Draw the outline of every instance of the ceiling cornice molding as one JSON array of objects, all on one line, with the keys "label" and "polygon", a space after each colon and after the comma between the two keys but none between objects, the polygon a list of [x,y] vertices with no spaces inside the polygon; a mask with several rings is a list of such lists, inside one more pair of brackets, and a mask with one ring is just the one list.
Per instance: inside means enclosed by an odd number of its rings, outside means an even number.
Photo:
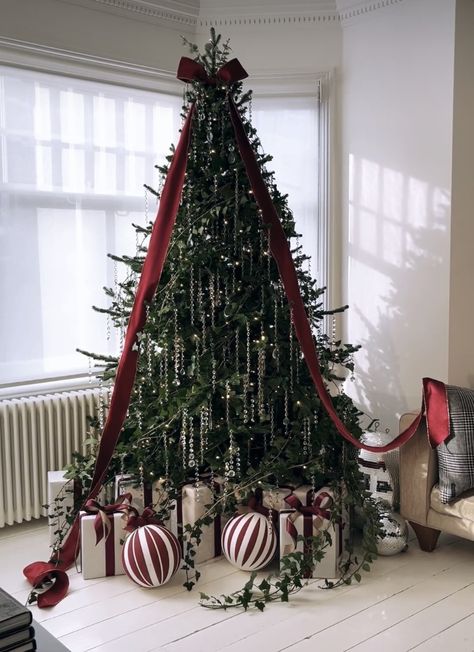
[{"label": "ceiling cornice molding", "polygon": [[117,14],[130,19],[157,23],[176,30],[185,30],[189,32],[195,32],[197,24],[199,9],[199,3],[187,4],[167,0],[160,2],[152,2],[145,0],[59,0],[71,4],[75,4],[90,9]]},{"label": "ceiling cornice molding", "polygon": [[341,24],[345,27],[355,23],[371,15],[379,10],[398,5],[406,0],[365,0],[361,2],[360,0],[336,0],[338,12]]},{"label": "ceiling cornice molding", "polygon": [[199,0],[60,0],[60,2],[77,5],[90,9],[112,13],[131,19],[157,23],[176,30],[191,32],[202,32],[211,27],[269,27],[285,25],[302,26],[313,26],[317,24],[329,25],[339,22],[345,27],[388,7],[400,4],[406,0],[319,0],[316,7],[314,0],[291,4],[289,9],[284,5],[250,4],[246,6],[224,6],[216,1],[216,6],[209,4],[201,9]]},{"label": "ceiling cornice molding", "polygon": [[313,26],[316,24],[333,24],[339,22],[339,17],[337,11],[325,10],[317,10],[319,11],[297,13],[293,12],[267,12],[263,13],[245,12],[237,14],[239,15],[218,13],[211,15],[201,15],[197,22],[197,28],[199,31],[212,27],[235,26],[254,27],[286,25]]}]

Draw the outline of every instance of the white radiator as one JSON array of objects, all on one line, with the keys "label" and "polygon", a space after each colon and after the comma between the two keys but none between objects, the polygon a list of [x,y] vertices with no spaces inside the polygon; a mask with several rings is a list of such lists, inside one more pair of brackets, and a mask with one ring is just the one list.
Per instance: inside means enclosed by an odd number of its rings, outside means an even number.
[{"label": "white radiator", "polygon": [[84,452],[83,442],[87,437],[88,426],[87,417],[99,414],[99,406],[108,402],[108,389],[93,388],[85,390],[81,390],[0,401],[0,527],[45,516],[47,511],[41,506],[47,503],[47,471],[52,470],[59,470],[72,461],[72,453],[76,451]]}]

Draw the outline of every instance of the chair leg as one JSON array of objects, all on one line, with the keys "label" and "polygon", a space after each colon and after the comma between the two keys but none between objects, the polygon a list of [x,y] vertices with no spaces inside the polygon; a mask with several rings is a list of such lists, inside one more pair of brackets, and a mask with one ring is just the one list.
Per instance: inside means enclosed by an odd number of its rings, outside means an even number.
[{"label": "chair leg", "polygon": [[421,550],[428,552],[432,552],[435,548],[441,531],[436,529],[421,525],[415,522],[409,521],[410,524],[414,531],[418,541]]}]

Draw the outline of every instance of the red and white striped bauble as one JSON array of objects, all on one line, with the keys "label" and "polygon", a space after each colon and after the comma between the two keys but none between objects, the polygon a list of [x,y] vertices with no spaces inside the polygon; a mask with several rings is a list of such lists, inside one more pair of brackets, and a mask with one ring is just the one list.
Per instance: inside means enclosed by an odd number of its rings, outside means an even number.
[{"label": "red and white striped bauble", "polygon": [[164,584],[170,580],[179,568],[181,560],[181,548],[175,535],[162,525],[149,524],[138,528],[131,533],[125,541],[122,552],[123,568],[130,579],[143,587],[156,587]]},{"label": "red and white striped bauble", "polygon": [[273,558],[276,547],[276,534],[272,523],[264,516],[256,512],[251,512],[232,518],[225,526],[222,533],[222,550],[224,555],[229,562],[241,570],[250,571],[259,570],[268,564]]}]

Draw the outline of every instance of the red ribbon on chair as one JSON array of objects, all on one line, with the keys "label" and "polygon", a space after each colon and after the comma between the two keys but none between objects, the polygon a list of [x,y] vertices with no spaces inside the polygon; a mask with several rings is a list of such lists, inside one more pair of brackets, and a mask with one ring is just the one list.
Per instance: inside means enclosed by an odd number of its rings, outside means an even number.
[{"label": "red ribbon on chair", "polygon": [[[136,374],[138,355],[138,335],[146,322],[146,307],[152,300],[161,277],[183,190],[195,107],[193,103],[188,111],[163,189],[158,211],[128,324],[123,350],[118,366],[107,418],[101,439],[88,499],[94,499],[100,490],[125,419]],[[449,434],[446,392],[443,383],[424,378],[425,397],[420,414],[408,429],[383,448],[366,446],[354,437],[339,418],[323,380],[313,336],[300,293],[297,276],[288,243],[277,213],[265,184],[238,110],[228,93],[229,110],[239,150],[264,224],[268,227],[271,252],[277,265],[287,298],[292,307],[294,328],[318,395],[339,433],[354,446],[374,452],[385,452],[404,444],[415,432],[427,408],[436,402],[437,407],[429,424],[430,442],[435,445]],[[213,77],[209,77],[201,64],[184,56],[180,61],[177,77],[187,82],[196,81],[208,85],[231,84],[246,78],[247,74],[237,59],[230,60]],[[77,555],[79,535],[79,519],[77,516],[62,547],[53,557],[51,567],[66,569],[72,566]],[[36,574],[28,572],[28,580]],[[37,562],[41,568],[45,562]],[[47,599],[41,601],[44,607]]]}]

